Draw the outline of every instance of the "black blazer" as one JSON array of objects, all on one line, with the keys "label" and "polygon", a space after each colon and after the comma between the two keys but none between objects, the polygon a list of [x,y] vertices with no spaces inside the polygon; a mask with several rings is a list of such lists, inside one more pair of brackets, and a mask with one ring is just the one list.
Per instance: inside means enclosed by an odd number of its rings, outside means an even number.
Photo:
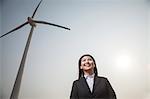
[{"label": "black blazer", "polygon": [[93,90],[91,93],[89,86],[88,88],[88,85],[85,78],[83,77],[82,77],[79,79],[73,82],[72,88],[70,96],[70,99],[117,99],[116,96],[116,95],[108,80],[106,79],[108,78],[96,76],[94,79],[94,83]]}]

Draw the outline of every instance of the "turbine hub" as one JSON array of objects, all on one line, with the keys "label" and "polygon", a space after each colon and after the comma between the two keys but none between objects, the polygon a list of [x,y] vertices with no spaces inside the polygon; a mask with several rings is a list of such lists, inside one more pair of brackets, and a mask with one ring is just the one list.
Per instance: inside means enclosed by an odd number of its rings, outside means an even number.
[{"label": "turbine hub", "polygon": [[28,17],[27,19],[30,25],[34,27],[36,27],[36,23],[34,21],[31,17]]}]

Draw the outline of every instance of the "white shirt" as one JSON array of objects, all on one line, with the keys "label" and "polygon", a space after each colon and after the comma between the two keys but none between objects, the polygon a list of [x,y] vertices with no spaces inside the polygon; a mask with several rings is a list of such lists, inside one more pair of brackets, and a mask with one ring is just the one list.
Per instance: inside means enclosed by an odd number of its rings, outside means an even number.
[{"label": "white shirt", "polygon": [[91,75],[84,75],[85,78],[89,87],[91,92],[92,92],[93,89],[94,79],[95,74],[94,73]]}]

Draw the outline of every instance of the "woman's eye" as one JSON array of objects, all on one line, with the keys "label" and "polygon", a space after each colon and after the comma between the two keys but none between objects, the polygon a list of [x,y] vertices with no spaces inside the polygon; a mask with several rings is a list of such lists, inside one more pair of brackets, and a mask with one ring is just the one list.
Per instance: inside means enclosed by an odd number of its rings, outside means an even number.
[{"label": "woman's eye", "polygon": [[87,59],[90,61],[92,61],[92,59]]},{"label": "woman's eye", "polygon": [[85,60],[85,59],[81,61],[83,62],[87,60]]}]

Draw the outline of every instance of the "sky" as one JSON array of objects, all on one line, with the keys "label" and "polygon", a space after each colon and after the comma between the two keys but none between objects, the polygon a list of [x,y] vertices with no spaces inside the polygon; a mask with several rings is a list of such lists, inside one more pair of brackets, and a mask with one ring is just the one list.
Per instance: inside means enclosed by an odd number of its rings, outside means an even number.
[{"label": "sky", "polygon": [[[38,24],[34,32],[31,44],[29,51],[21,87],[20,95],[19,97],[23,99],[31,98],[34,99],[46,99],[50,98],[55,99],[60,99],[60,97],[68,98],[71,89],[72,81],[77,78],[77,66],[78,60],[81,55],[89,53],[93,55],[97,63],[99,75],[107,77],[111,83],[116,92],[118,99],[142,99],[147,89],[147,60],[147,44],[148,39],[147,24],[147,7],[143,0],[81,0],[70,2],[72,1],[66,0],[63,2],[56,0],[44,0],[41,5],[36,15],[35,19],[40,20],[44,20],[50,22],[55,23],[69,27],[72,31],[68,31],[54,27],[50,26],[40,25]],[[13,33],[7,36],[2,39],[3,43],[3,54],[2,62],[3,66],[3,91],[4,99],[8,99],[13,85],[20,62],[26,41],[30,28],[30,26],[28,25]],[[39,0],[4,0],[3,7],[3,34],[26,21],[28,16],[31,16]],[[58,79],[61,74],[62,79]],[[57,95],[59,92],[59,96]]]}]

